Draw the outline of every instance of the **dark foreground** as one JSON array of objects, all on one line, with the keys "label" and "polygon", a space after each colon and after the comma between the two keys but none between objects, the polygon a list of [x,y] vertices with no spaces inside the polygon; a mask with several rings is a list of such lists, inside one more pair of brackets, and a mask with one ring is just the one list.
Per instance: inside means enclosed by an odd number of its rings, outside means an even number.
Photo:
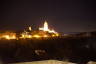
[{"label": "dark foreground", "polygon": [[65,60],[78,63],[85,63],[91,60],[92,61],[96,61],[96,37],[80,37],[76,38],[76,37],[74,38],[56,38],[40,39],[29,39],[13,40],[0,40],[0,57],[1,61],[8,63],[23,62],[43,60],[47,60],[51,59],[58,60]]}]

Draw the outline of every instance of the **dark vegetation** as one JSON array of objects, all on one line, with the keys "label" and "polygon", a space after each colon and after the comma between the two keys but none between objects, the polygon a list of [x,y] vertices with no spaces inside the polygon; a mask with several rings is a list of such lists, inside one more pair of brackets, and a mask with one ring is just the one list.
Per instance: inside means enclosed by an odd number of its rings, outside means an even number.
[{"label": "dark vegetation", "polygon": [[53,38],[37,39],[28,39],[12,40],[0,40],[0,57],[3,62],[7,62],[10,63],[15,62],[13,63],[18,62],[32,61],[45,60],[51,59],[60,60],[68,60],[68,61],[81,63],[82,62],[87,62],[91,60],[94,61],[96,61],[96,37],[72,37],[74,38],[70,37],[68,38]]}]

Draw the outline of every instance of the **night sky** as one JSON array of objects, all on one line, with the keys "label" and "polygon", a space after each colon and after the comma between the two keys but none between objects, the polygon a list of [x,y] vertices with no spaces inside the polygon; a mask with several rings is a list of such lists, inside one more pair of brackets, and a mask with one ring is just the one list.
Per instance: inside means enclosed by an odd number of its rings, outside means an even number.
[{"label": "night sky", "polygon": [[95,7],[96,9],[96,5],[95,1],[89,0],[57,0],[59,1],[55,0],[36,0],[38,1],[34,0],[35,1],[31,0],[4,0],[0,2],[0,30],[21,30],[28,26],[32,26],[34,28],[38,28],[36,27],[42,26],[44,21],[47,20],[49,24],[49,27],[54,29],[58,32],[77,32],[92,31],[96,31],[96,12]]}]

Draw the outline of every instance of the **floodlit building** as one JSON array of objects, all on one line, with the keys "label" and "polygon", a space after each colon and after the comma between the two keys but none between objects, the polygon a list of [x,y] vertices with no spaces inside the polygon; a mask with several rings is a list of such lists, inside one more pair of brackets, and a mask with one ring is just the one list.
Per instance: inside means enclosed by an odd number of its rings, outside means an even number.
[{"label": "floodlit building", "polygon": [[44,26],[40,28],[39,29],[39,30],[46,31],[50,33],[58,33],[56,32],[52,29],[53,30],[49,29],[47,21],[45,21],[44,24]]}]

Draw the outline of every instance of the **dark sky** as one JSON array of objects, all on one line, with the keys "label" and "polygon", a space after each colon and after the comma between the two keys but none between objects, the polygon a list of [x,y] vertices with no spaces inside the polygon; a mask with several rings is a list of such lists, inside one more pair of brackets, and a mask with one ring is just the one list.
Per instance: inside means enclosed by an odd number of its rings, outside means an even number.
[{"label": "dark sky", "polygon": [[6,29],[7,30],[19,30],[23,29],[27,26],[38,27],[38,26],[42,26],[43,22],[46,20],[48,21],[50,28],[54,28],[56,31],[61,32],[77,32],[88,31],[92,31],[96,30],[96,12],[95,7],[96,9],[96,5],[95,1],[89,0],[57,0],[59,1],[55,0],[36,0],[38,1],[34,0],[2,0],[0,3],[0,29],[2,30]]}]

